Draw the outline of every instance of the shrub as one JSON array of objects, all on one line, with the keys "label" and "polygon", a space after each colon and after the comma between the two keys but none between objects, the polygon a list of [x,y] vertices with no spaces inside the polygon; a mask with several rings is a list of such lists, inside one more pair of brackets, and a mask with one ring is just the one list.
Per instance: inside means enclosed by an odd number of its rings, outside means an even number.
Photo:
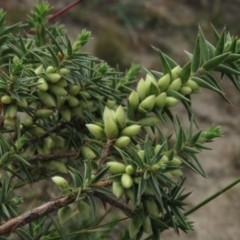
[{"label": "shrub", "polygon": [[[139,80],[135,91],[131,88],[140,70],[139,66],[133,64],[125,74],[120,73],[95,57],[83,52],[82,48],[90,38],[90,32],[83,30],[73,44],[69,39],[63,26],[48,24],[50,6],[45,3],[38,3],[28,18],[28,24],[19,23],[5,27],[5,12],[0,10],[0,88],[1,108],[0,161],[1,173],[0,206],[1,219],[0,236],[12,232],[21,239],[106,239],[111,233],[112,227],[127,219],[129,224],[118,239],[140,239],[145,232],[148,239],[159,239],[161,231],[171,228],[176,232],[193,230],[193,223],[188,219],[188,215],[218,195],[218,193],[188,211],[184,211],[185,199],[190,195],[183,189],[185,178],[181,169],[186,168],[205,177],[205,173],[197,154],[203,150],[209,150],[207,143],[222,135],[220,127],[214,125],[205,130],[200,130],[191,106],[191,96],[207,88],[216,93],[229,102],[213,73],[217,72],[228,77],[239,91],[239,38],[226,35],[225,28],[220,35],[212,26],[216,42],[215,46],[206,40],[200,26],[193,54],[185,52],[190,60],[182,67],[159,49],[155,49],[161,60],[162,72],[146,70],[146,77]],[[27,206],[22,202],[30,197],[23,191],[31,184],[33,194],[41,185],[44,179],[49,185],[54,184],[59,188],[52,188],[54,199],[45,192],[45,203],[39,203],[37,199],[32,202],[36,207],[24,213]],[[171,109],[178,103],[183,104],[189,117],[189,128],[184,130],[178,116],[174,116]],[[106,219],[110,223],[100,224],[108,212],[107,205],[115,207],[119,213],[119,217]],[[165,126],[173,127],[175,133],[170,136],[164,134]],[[227,190],[240,180],[236,181],[221,191]],[[103,206],[107,213],[97,211]]]}]

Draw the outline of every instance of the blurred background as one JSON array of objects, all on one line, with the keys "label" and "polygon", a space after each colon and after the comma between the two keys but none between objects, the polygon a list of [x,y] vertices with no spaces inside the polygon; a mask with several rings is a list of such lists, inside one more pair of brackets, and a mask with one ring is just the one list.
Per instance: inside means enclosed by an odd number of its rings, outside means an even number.
[{"label": "blurred background", "polygon": [[[92,39],[87,45],[84,50],[104,60],[114,68],[117,64],[123,72],[132,62],[138,63],[143,67],[156,70],[161,70],[158,57],[150,45],[159,48],[183,66],[187,59],[183,50],[192,52],[199,24],[203,30],[206,37],[210,42],[215,43],[210,24],[211,22],[220,32],[225,25],[232,36],[240,34],[240,0],[210,0],[121,0],[117,1],[109,0],[86,0],[68,12],[59,17],[57,21],[66,26],[69,36],[74,40],[84,27],[92,33]],[[224,90],[234,107],[227,104],[216,94],[205,90],[199,95],[193,96],[193,108],[199,120],[201,129],[207,129],[211,124],[220,125],[225,135],[210,145],[214,150],[201,153],[200,159],[208,175],[207,180],[190,172],[186,172],[187,178],[186,191],[193,191],[188,200],[188,208],[195,205],[239,177],[240,169],[240,131],[239,127],[240,119],[240,95],[227,78],[223,79],[222,84]],[[233,188],[191,215],[191,220],[195,221],[195,232],[181,233],[180,237],[175,235],[172,230],[164,232],[162,236],[163,240],[171,239],[192,240],[240,240],[240,185]],[[25,21],[26,16],[37,1],[33,0],[9,0],[0,2],[0,6],[7,11],[7,21],[9,25],[19,21]],[[65,0],[48,1],[54,8],[53,13],[74,1]],[[185,109],[180,105],[173,109],[187,125],[188,121]]]}]

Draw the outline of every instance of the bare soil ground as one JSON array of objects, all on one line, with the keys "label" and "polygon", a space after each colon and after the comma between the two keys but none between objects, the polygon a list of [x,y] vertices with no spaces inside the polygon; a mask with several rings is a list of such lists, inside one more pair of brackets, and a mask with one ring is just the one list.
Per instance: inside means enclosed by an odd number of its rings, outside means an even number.
[{"label": "bare soil ground", "polygon": [[[73,38],[84,28],[90,29],[93,33],[94,38],[88,45],[86,50],[94,54],[99,37],[104,34],[104,30],[108,29],[108,34],[104,35],[108,39],[123,38],[127,41],[121,41],[121,49],[130,61],[138,62],[146,68],[158,68],[158,58],[150,48],[151,44],[164,49],[175,59],[183,64],[185,60],[183,49],[192,51],[197,30],[197,26],[199,22],[208,35],[210,31],[210,21],[220,27],[226,24],[234,35],[240,32],[238,19],[240,7],[239,1],[226,1],[216,0],[211,2],[206,0],[186,1],[162,1],[149,1],[144,6],[144,12],[149,15],[152,20],[156,19],[154,28],[141,27],[145,20],[133,26],[127,26],[128,21],[122,24],[103,10],[108,7],[103,3],[101,8],[95,9],[94,1],[89,0],[87,4],[83,4],[74,10],[60,18],[59,21],[66,23],[69,33]],[[222,83],[226,92],[234,107],[227,104],[214,93],[203,90],[201,94],[193,97],[193,108],[199,120],[202,129],[208,128],[211,124],[220,125],[225,135],[210,145],[214,150],[202,152],[200,159],[208,175],[207,180],[190,172],[186,172],[187,177],[186,186],[187,191],[194,191],[188,199],[189,207],[193,206],[219,190],[239,177],[240,169],[240,131],[239,127],[240,119],[240,96],[236,89],[230,84],[228,79],[224,79]],[[175,235],[172,230],[164,232],[161,239],[166,240],[173,240],[177,239],[186,240],[240,240],[240,186],[239,184],[191,215],[190,219],[194,221],[195,231],[188,234],[183,233],[179,236]],[[21,0],[21,1],[7,0],[4,7],[14,10],[19,5],[21,11],[33,5],[34,1]],[[183,107],[179,105],[175,108],[176,112],[187,125],[187,114]],[[60,9],[67,1],[59,1],[56,5],[54,0],[50,2]],[[121,59],[125,66],[127,59]]]}]

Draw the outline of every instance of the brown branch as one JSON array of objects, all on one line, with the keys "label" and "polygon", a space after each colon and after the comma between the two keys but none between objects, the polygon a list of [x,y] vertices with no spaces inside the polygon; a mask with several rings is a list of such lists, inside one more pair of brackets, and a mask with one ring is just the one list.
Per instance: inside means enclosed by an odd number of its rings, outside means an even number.
[{"label": "brown branch", "polygon": [[[0,226],[0,235],[3,235],[12,232],[16,229],[29,223],[30,223],[39,218],[47,215],[53,212],[74,202],[77,196],[77,192],[76,194],[69,196],[63,196],[59,198],[46,203],[38,207],[28,211],[19,216],[15,218],[11,219]],[[130,208],[121,203],[117,200],[107,196],[99,192],[95,191],[94,193],[93,191],[93,196],[98,198],[102,200],[102,201],[122,210],[124,212],[128,214],[126,215],[133,217],[139,214],[136,210],[134,211]],[[107,186],[111,185],[111,181],[100,181],[100,182],[89,184],[89,187],[100,187]]]}]

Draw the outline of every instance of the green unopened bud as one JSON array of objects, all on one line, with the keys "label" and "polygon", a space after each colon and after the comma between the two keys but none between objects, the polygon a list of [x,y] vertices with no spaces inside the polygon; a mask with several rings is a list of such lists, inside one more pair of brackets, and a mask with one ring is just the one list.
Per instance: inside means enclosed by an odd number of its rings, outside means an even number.
[{"label": "green unopened bud", "polygon": [[68,83],[66,79],[63,78],[61,79],[57,82],[54,84],[58,86],[64,87],[68,86]]},{"label": "green unopened bud", "polygon": [[56,68],[52,66],[48,66],[46,70],[46,73],[54,73],[56,70]]},{"label": "green unopened bud", "polygon": [[126,166],[125,172],[129,175],[133,175],[135,171],[134,170],[132,166],[133,165],[127,165],[127,168]]},{"label": "green unopened bud", "polygon": [[122,185],[120,184],[122,183],[117,182],[113,182],[112,187],[112,193],[118,198],[119,198],[123,195],[124,191],[124,189]]},{"label": "green unopened bud", "polygon": [[51,137],[48,137],[44,139],[43,148],[44,155],[45,153],[46,155],[51,153],[51,151],[54,145],[54,143]]},{"label": "green unopened bud", "polygon": [[18,101],[16,101],[17,106],[21,107],[25,107],[23,108],[28,107],[28,103],[27,103],[26,99],[21,99]]},{"label": "green unopened bud", "polygon": [[70,72],[70,70],[65,68],[61,68],[59,71],[59,73],[65,76],[69,74]]},{"label": "green unopened bud", "polygon": [[58,109],[62,107],[66,100],[66,96],[60,95],[56,95],[56,106]]},{"label": "green unopened bud", "polygon": [[119,124],[123,127],[125,124],[125,119],[126,121],[125,114],[125,113],[122,106],[120,105],[117,109],[115,113],[115,118]]},{"label": "green unopened bud", "polygon": [[157,86],[157,83],[154,77],[149,74],[147,74],[145,80],[145,82],[147,90],[147,94],[151,93],[150,92],[150,87],[152,83],[154,85]]},{"label": "green unopened bud", "polygon": [[56,171],[60,173],[67,174],[68,172],[67,168],[66,168],[65,164],[60,161],[51,161],[49,162],[44,162],[42,163],[44,167],[48,170],[55,172],[56,172]]},{"label": "green unopened bud", "polygon": [[106,135],[108,139],[114,139],[118,137],[118,128],[115,122],[110,118],[106,118],[104,124],[104,130]]},{"label": "green unopened bud", "polygon": [[114,100],[108,99],[106,103],[106,106],[111,109],[114,109],[116,104],[116,101]]},{"label": "green unopened bud", "polygon": [[47,73],[46,75],[48,80],[49,80],[50,83],[56,83],[57,82],[61,79],[61,75],[57,73]]},{"label": "green unopened bud", "polygon": [[105,136],[103,128],[102,128],[99,126],[95,124],[86,124],[86,126],[90,132],[97,140],[101,140],[101,139],[105,138]]},{"label": "green unopened bud", "polygon": [[37,93],[39,97],[39,98],[43,104],[44,104],[49,107],[53,107],[57,106],[55,104],[55,102],[52,97],[49,93],[38,90]]},{"label": "green unopened bud", "polygon": [[155,102],[156,96],[154,95],[150,95],[152,96],[149,96],[142,101],[139,105],[139,107],[140,107],[149,112],[150,111],[153,109]]},{"label": "green unopened bud", "polygon": [[158,108],[163,108],[165,105],[166,100],[167,96],[166,92],[164,92],[160,94],[155,98],[155,106]]},{"label": "green unopened bud", "polygon": [[154,149],[154,154],[157,154],[161,148],[163,146],[159,144],[157,144]]},{"label": "green unopened bud", "polygon": [[35,112],[35,116],[39,118],[46,118],[50,117],[53,113],[53,110],[51,109],[39,109]]},{"label": "green unopened bud", "polygon": [[12,102],[12,98],[8,95],[3,95],[1,98],[1,102],[4,104],[10,104]]},{"label": "green unopened bud", "polygon": [[7,118],[5,119],[4,120],[4,125],[5,127],[9,127],[13,129],[14,127],[15,129],[16,123],[16,119],[14,118]]},{"label": "green unopened bud", "polygon": [[182,162],[179,158],[175,157],[170,161],[169,160],[169,164],[172,166],[178,166],[182,164]]},{"label": "green unopened bud", "polygon": [[179,78],[179,76],[182,70],[182,69],[179,65],[177,66],[171,70],[172,78],[172,80],[174,80],[178,78]]},{"label": "green unopened bud", "polygon": [[67,181],[62,177],[58,176],[54,176],[53,178],[52,176],[52,181],[63,191],[67,189],[68,188],[69,188]]},{"label": "green unopened bud", "polygon": [[199,89],[199,85],[195,82],[192,80],[190,79],[185,83],[186,84],[184,85],[189,87],[193,90],[198,90]]},{"label": "green unopened bud", "polygon": [[188,95],[192,93],[192,89],[188,86],[183,86],[181,87],[179,92],[183,95]]},{"label": "green unopened bud", "polygon": [[130,126],[129,126],[123,129],[121,133],[121,136],[125,136],[132,137],[136,136],[140,131],[141,127],[140,125],[132,125]]},{"label": "green unopened bud", "polygon": [[183,172],[179,169],[175,169],[177,170],[174,170],[170,172],[172,176],[177,177],[179,177],[183,175]]},{"label": "green unopened bud", "polygon": [[61,225],[62,224],[68,220],[71,216],[71,210],[70,206],[66,206],[61,208],[58,210],[58,217],[60,221]]},{"label": "green unopened bud", "polygon": [[143,221],[143,226],[144,232],[149,233],[150,233],[152,229],[151,222],[151,221],[149,217],[145,217]]},{"label": "green unopened bud", "polygon": [[43,135],[44,133],[45,135],[45,130],[42,128],[38,126],[32,126],[28,131],[33,135],[39,137]]},{"label": "green unopened bud", "polygon": [[131,239],[135,239],[136,236],[140,230],[140,228],[142,224],[142,219],[138,217],[138,218],[131,219],[131,220],[128,226],[129,234],[129,235]]},{"label": "green unopened bud", "polygon": [[42,73],[44,73],[45,69],[44,69],[43,65],[40,65],[40,66],[36,68],[34,72],[35,72],[36,75],[38,75]]},{"label": "green unopened bud", "polygon": [[165,163],[169,161],[169,158],[165,155],[163,155],[161,159],[159,161],[163,163]]},{"label": "green unopened bud", "polygon": [[141,100],[145,99],[145,98],[147,94],[147,90],[145,82],[142,78],[138,83],[137,88],[137,92],[140,99]]},{"label": "green unopened bud", "polygon": [[170,172],[165,172],[167,173],[163,173],[166,177],[170,179],[174,177],[173,176]]},{"label": "green unopened bud", "polygon": [[54,135],[52,135],[52,139],[56,147],[60,148],[64,148],[66,143],[65,142],[64,138],[60,136]]},{"label": "green unopened bud", "polygon": [[103,120],[104,124],[107,124],[108,120],[109,119],[114,120],[114,116],[112,110],[111,112],[111,108],[110,110],[109,108],[105,106],[103,114]]},{"label": "green unopened bud", "polygon": [[49,87],[50,91],[56,95],[65,95],[63,96],[67,95],[68,92],[62,87],[59,87],[61,86],[51,84],[50,86],[49,84]]},{"label": "green unopened bud", "polygon": [[125,172],[125,168],[126,168],[125,164],[117,162],[107,162],[106,165],[109,166],[109,169],[108,169],[111,174],[118,174],[123,173]]},{"label": "green unopened bud", "polygon": [[159,118],[155,116],[149,116],[145,117],[139,120],[139,123],[143,126],[154,126],[160,123],[161,122]]},{"label": "green unopened bud", "polygon": [[79,105],[79,100],[75,97],[71,95],[68,95],[66,100],[67,100],[69,106],[71,107],[75,107]]},{"label": "green unopened bud", "polygon": [[153,164],[150,168],[151,172],[155,173],[159,171],[160,169],[160,168],[159,164]]},{"label": "green unopened bud", "polygon": [[79,93],[82,97],[86,99],[90,99],[91,97],[92,96],[88,93],[90,92],[84,91],[80,91]]},{"label": "green unopened bud", "polygon": [[31,117],[27,117],[23,120],[22,124],[26,127],[29,127],[33,125],[33,119]]},{"label": "green unopened bud", "polygon": [[82,107],[78,106],[77,107],[71,108],[71,113],[73,116],[77,116],[79,118],[83,118],[84,115]]},{"label": "green unopened bud", "polygon": [[77,95],[81,89],[81,86],[79,85],[70,85],[69,88],[69,93],[73,96]]},{"label": "green unopened bud", "polygon": [[165,75],[159,79],[158,83],[159,89],[160,87],[161,92],[164,92],[168,87],[171,81],[171,78],[169,73]]},{"label": "green unopened bud", "polygon": [[173,97],[167,97],[166,99],[165,106],[167,107],[171,107],[175,106],[178,102],[178,99],[177,99]]},{"label": "green unopened bud", "polygon": [[89,147],[85,146],[83,146],[81,150],[82,154],[85,159],[93,159],[97,157],[93,150]]},{"label": "green unopened bud", "polygon": [[130,104],[133,108],[135,111],[138,107],[139,103],[139,97],[136,91],[132,91],[131,94],[130,94],[128,99]]},{"label": "green unopened bud", "polygon": [[119,137],[115,142],[114,145],[119,148],[123,148],[127,146],[128,146],[128,145],[130,142],[130,138],[126,136],[121,136],[123,137]]},{"label": "green unopened bud", "polygon": [[42,91],[47,91],[48,89],[48,85],[47,81],[43,78],[39,78],[37,82],[38,83],[37,88]]},{"label": "green unopened bud", "polygon": [[159,210],[157,205],[155,201],[151,198],[147,200],[146,203],[146,207],[149,214],[155,217],[158,217],[159,214]]},{"label": "green unopened bud", "polygon": [[178,78],[173,81],[171,83],[168,87],[167,90],[170,90],[179,91],[179,90],[182,85],[181,79],[179,78]]},{"label": "green unopened bud", "polygon": [[133,180],[131,176],[126,173],[124,173],[121,178],[121,182],[123,187],[129,189],[127,188],[131,188],[133,184]]},{"label": "green unopened bud", "polygon": [[7,115],[11,118],[14,118],[16,116],[17,112],[17,105],[13,104],[9,105],[9,106],[7,110],[6,115]]},{"label": "green unopened bud", "polygon": [[144,150],[139,150],[138,153],[139,158],[140,157],[143,162],[144,158]]}]

